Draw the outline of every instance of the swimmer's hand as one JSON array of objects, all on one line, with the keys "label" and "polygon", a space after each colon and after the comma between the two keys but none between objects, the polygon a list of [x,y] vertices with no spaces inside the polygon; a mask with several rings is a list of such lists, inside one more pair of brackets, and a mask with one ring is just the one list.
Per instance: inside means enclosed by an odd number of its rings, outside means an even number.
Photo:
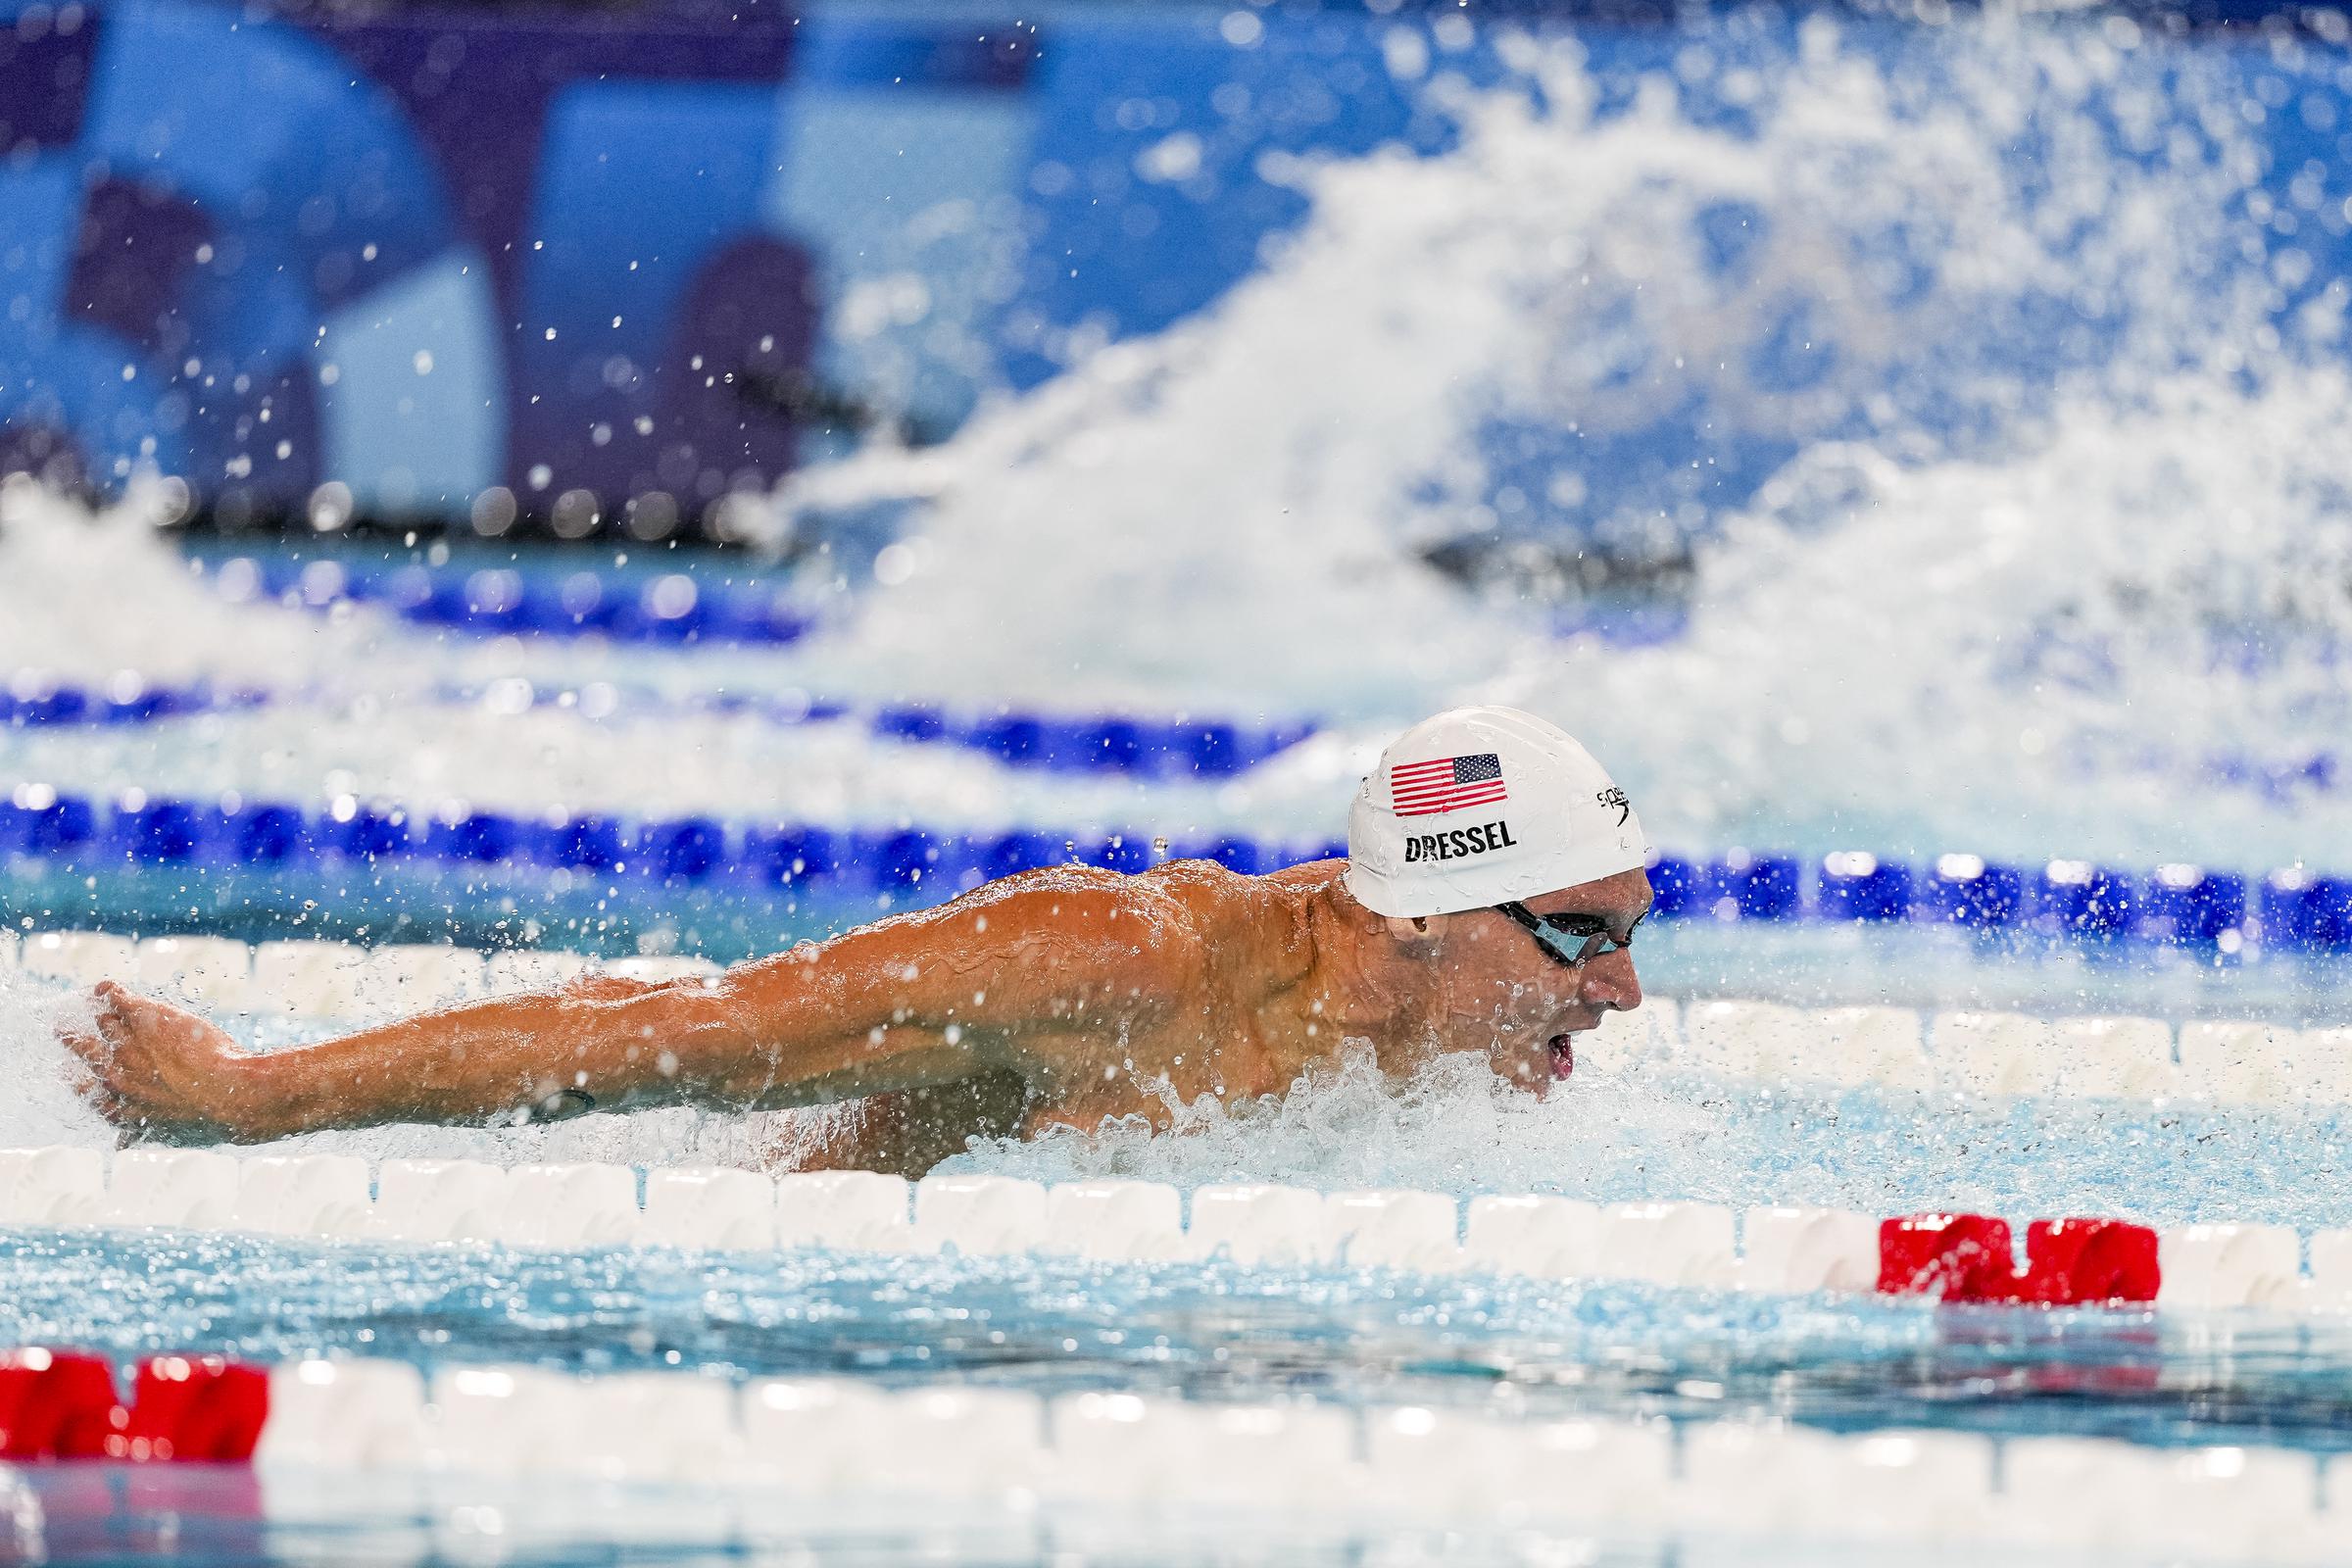
[{"label": "swimmer's hand", "polygon": [[260,1058],[242,1051],[226,1033],[183,1009],[134,995],[109,980],[93,990],[96,1016],[92,1028],[61,1031],[62,1042],[78,1057],[74,1075],[74,1090],[112,1122],[135,1138],[185,1144],[260,1141],[269,1137]]}]

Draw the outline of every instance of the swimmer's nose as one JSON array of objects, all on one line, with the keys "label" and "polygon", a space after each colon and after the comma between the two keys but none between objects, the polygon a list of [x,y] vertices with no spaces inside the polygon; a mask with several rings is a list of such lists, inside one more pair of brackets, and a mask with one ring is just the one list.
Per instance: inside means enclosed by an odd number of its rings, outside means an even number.
[{"label": "swimmer's nose", "polygon": [[1620,950],[1590,960],[1584,967],[1584,982],[1580,1000],[1590,1005],[1607,1010],[1632,1010],[1641,1006],[1643,993],[1630,951]]}]

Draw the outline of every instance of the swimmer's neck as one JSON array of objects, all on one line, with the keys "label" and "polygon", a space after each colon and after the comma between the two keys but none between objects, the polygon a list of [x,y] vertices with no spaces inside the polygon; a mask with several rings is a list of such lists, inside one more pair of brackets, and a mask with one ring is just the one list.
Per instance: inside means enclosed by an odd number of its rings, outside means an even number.
[{"label": "swimmer's neck", "polygon": [[1340,873],[1343,862],[1328,862],[1330,874],[1299,885],[1298,910],[1308,958],[1300,978],[1285,992],[1291,1011],[1311,1025],[1326,1050],[1338,1047],[1338,1037],[1370,1040],[1385,1069],[1408,1072],[1437,1046],[1441,979],[1427,956],[1411,954],[1390,932],[1387,922],[1350,896]]}]

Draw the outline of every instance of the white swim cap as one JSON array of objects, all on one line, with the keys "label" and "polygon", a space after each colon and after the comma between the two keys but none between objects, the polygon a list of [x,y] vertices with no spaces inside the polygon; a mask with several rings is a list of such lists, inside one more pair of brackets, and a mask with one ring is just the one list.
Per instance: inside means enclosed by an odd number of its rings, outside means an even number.
[{"label": "white swim cap", "polygon": [[1455,709],[1414,725],[1389,746],[1350,809],[1347,886],[1357,901],[1378,914],[1408,917],[1459,912],[1560,890],[1645,865],[1648,843],[1626,796],[1579,742],[1553,724],[1518,710],[1492,706]]}]

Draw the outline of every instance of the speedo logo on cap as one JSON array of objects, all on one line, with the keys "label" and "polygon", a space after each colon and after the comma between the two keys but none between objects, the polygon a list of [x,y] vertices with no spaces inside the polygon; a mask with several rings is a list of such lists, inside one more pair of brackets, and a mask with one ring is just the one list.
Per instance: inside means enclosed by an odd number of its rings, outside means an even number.
[{"label": "speedo logo on cap", "polygon": [[1516,846],[1505,821],[1499,821],[1448,832],[1406,836],[1404,858],[1406,863],[1465,858]]}]

